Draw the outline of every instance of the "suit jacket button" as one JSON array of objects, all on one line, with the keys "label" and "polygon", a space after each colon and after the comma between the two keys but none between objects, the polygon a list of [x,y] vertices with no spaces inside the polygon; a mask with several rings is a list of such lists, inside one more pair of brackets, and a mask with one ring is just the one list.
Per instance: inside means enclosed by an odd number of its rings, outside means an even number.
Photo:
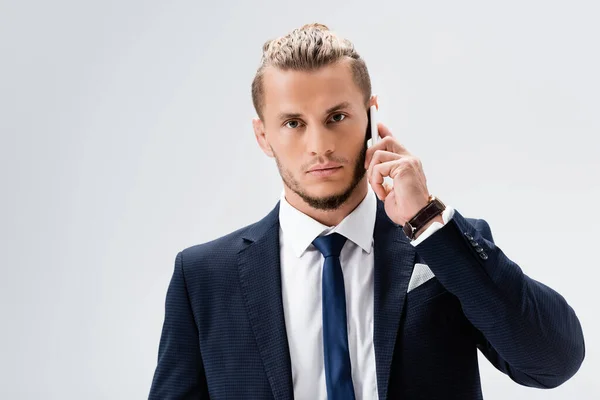
[{"label": "suit jacket button", "polygon": [[475,250],[479,253],[483,253],[484,251],[484,249],[480,247],[476,247]]},{"label": "suit jacket button", "polygon": [[465,237],[470,240],[473,240],[474,239],[472,235],[471,236],[468,232],[464,232]]},{"label": "suit jacket button", "polygon": [[483,260],[487,260],[488,259],[488,255],[484,252],[480,252],[479,255]]},{"label": "suit jacket button", "polygon": [[474,247],[480,246],[479,245],[479,243],[473,240],[470,240],[470,244]]}]

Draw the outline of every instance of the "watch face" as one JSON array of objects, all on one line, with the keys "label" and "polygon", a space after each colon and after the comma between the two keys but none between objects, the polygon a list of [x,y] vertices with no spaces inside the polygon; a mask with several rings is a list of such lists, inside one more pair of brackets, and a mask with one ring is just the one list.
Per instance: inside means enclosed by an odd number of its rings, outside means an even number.
[{"label": "watch face", "polygon": [[437,198],[435,199],[436,203],[438,203],[438,207],[442,210],[444,210],[446,207],[444,203],[440,200]]}]

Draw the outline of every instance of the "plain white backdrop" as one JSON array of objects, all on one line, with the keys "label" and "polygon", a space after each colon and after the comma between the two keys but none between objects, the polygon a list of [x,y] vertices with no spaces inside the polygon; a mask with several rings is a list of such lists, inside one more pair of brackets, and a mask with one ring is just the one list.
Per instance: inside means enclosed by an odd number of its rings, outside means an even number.
[{"label": "plain white backdrop", "polygon": [[282,186],[274,161],[261,152],[252,133],[250,84],[259,62],[263,43],[307,23],[320,21],[352,41],[367,63],[380,104],[380,119],[423,163],[430,191],[467,216],[489,221],[497,245],[530,276],[560,292],[580,317],[586,341],[586,357],[578,374],[557,389],[543,390],[518,386],[480,355],[481,380],[485,399],[600,399],[600,338],[598,272],[600,176],[599,148],[600,70],[598,3],[594,1],[437,1],[421,2],[295,1],[210,2],[206,1],[0,1],[0,258],[0,399],[146,399],[156,363],[167,289],[177,252],[189,246],[211,240],[260,219],[276,205]]}]

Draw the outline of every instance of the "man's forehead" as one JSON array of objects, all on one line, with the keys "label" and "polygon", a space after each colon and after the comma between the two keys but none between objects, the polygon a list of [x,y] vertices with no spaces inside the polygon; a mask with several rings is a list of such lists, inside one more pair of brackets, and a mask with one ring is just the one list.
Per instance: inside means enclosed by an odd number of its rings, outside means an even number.
[{"label": "man's forehead", "polygon": [[335,63],[315,69],[307,70],[283,69],[271,66],[266,68],[263,72],[263,83],[270,87],[278,88],[290,86],[294,86],[303,87],[308,84],[314,83],[317,87],[322,84],[333,85],[347,85],[354,81],[352,71],[345,63]]},{"label": "man's forehead", "polygon": [[362,93],[352,78],[351,71],[346,70],[347,75],[335,67],[329,70],[324,70],[328,67],[324,67],[316,71],[296,71],[288,70],[284,71],[273,68],[265,73],[263,83],[264,87],[265,105],[275,112],[298,112],[297,108],[315,108],[321,110],[329,110],[334,107],[351,109],[362,103]]}]

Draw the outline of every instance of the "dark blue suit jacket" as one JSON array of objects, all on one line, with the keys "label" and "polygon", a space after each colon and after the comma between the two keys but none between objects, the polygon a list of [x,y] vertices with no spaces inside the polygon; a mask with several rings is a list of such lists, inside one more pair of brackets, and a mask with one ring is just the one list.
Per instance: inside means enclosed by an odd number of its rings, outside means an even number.
[{"label": "dark blue suit jacket", "polygon": [[[457,211],[447,224],[416,247],[412,246],[400,227],[387,217],[381,201],[377,199],[378,204],[374,235],[374,341],[379,399],[482,399],[478,367],[477,348],[497,368],[519,384],[539,388],[554,388],[572,377],[583,362],[585,351],[582,330],[576,314],[559,293],[529,277],[494,244],[489,225],[484,220],[465,218]],[[212,241],[185,249],[177,255],[173,274],[166,297],[165,316],[158,353],[158,359],[149,399],[293,399],[293,389],[290,360],[282,305],[279,248],[278,204],[263,220]],[[418,261],[427,264],[435,277],[406,294],[413,267]]]}]

